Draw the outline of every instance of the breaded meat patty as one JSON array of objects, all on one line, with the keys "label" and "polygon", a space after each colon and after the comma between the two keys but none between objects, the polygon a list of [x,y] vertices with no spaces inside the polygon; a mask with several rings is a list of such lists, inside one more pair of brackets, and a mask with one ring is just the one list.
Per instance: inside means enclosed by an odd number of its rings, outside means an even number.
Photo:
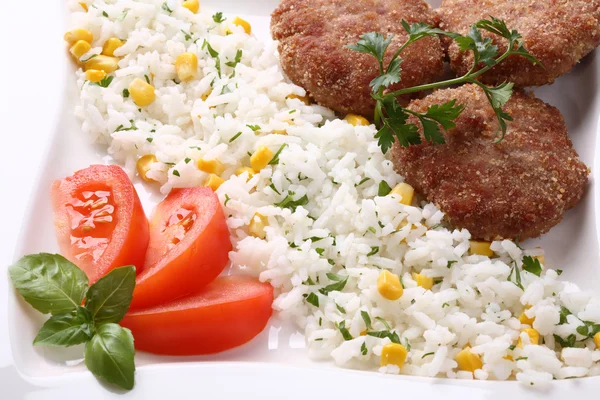
[{"label": "breaded meat patty", "polygon": [[509,123],[505,138],[496,145],[498,123],[494,112],[481,88],[475,85],[466,85],[456,89],[439,90],[421,100],[414,100],[408,108],[423,113],[430,106],[455,99],[466,108],[456,121],[457,127],[444,133],[446,144],[434,145],[426,143],[405,148],[396,144],[393,150],[394,168],[419,192],[441,209],[452,227],[468,229],[474,238],[488,240],[538,237],[560,222],[564,213],[580,201],[587,181],[588,169],[580,160],[568,136],[566,126],[559,110],[522,91],[517,91],[503,109],[515,119]]},{"label": "breaded meat patty", "polygon": [[[508,80],[519,86],[538,86],[551,83],[558,77],[568,72],[585,56],[600,44],[600,0],[443,0],[441,7],[438,11],[440,16],[440,28],[466,35],[470,26],[480,20],[492,16],[504,20],[510,30],[515,29],[523,36],[524,47],[544,65],[545,69],[539,66],[534,66],[523,57],[513,56],[495,67],[480,79],[487,84],[498,84]],[[463,75],[471,68],[473,61],[472,52],[460,52],[457,44],[453,42],[447,47],[452,69],[459,75]],[[494,38],[501,54],[507,50],[507,41],[485,31],[484,36]]]},{"label": "breaded meat patty", "polygon": [[[357,43],[361,35],[370,32],[377,32],[386,36],[395,35],[387,53],[388,61],[399,47],[409,37],[400,24],[403,19],[410,23],[423,22],[433,25],[437,23],[434,12],[424,0],[283,0],[272,16],[271,27],[273,38],[279,41],[279,49],[283,70],[293,82],[305,88],[318,103],[341,113],[356,113],[372,118],[375,103],[371,96],[370,82],[379,74],[378,63],[374,57],[350,50],[345,46]],[[402,81],[392,88],[403,88],[432,82],[443,73],[443,49],[438,38],[433,37],[424,39],[408,46],[402,54]]]}]

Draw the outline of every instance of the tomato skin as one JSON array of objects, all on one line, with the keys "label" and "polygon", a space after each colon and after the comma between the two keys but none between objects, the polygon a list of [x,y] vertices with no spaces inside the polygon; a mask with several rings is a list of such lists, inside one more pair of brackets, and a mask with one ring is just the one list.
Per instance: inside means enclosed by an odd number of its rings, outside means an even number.
[{"label": "tomato skin", "polygon": [[[156,306],[196,292],[214,280],[223,270],[229,261],[229,253],[232,248],[229,232],[221,206],[216,195],[210,188],[197,188],[174,189],[154,210],[150,223],[150,239],[143,272],[138,276],[130,309],[134,310]],[[182,208],[190,212],[196,219],[188,230],[174,244],[173,237],[168,229],[171,220]]]},{"label": "tomato skin", "polygon": [[[139,198],[132,183],[123,169],[115,165],[91,165],[90,167],[77,171],[72,176],[53,182],[51,189],[51,195],[54,212],[54,222],[61,253],[68,259],[86,272],[91,284],[103,276],[112,269],[127,265],[134,265],[138,274],[143,268],[145,253],[149,240],[149,225]],[[111,199],[115,207],[114,218],[116,222],[114,228],[110,234],[109,243],[96,261],[77,259],[74,254],[77,250],[72,244],[72,217],[69,210],[74,208],[66,205],[74,196],[79,195],[90,187],[99,185],[111,191]]]},{"label": "tomato skin", "polygon": [[120,324],[133,332],[136,349],[156,354],[171,355],[197,355],[218,353],[241,345],[251,340],[264,329],[272,313],[273,287],[269,284],[260,282],[253,278],[242,276],[230,276],[218,278],[196,294],[175,301],[168,304],[144,310],[129,312]]}]

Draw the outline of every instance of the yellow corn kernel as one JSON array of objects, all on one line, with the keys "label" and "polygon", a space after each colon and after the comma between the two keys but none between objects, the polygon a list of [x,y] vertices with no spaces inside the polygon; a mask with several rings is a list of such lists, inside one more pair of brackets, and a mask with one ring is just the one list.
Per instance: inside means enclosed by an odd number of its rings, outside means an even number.
[{"label": "yellow corn kernel", "polygon": [[[533,326],[534,320],[535,322],[535,317],[531,318],[528,317],[524,311],[519,317],[519,321],[523,324],[527,324],[528,325]],[[525,306],[525,311],[531,308],[531,306],[527,306],[526,308]]]},{"label": "yellow corn kernel", "polygon": [[369,126],[370,122],[365,118],[361,116],[353,114],[349,114],[343,119],[346,121],[350,124],[354,126]]},{"label": "yellow corn kernel", "polygon": [[300,96],[295,94],[291,94],[286,97],[288,99],[298,99],[302,101],[305,105],[310,105],[310,99],[308,95],[304,96]]},{"label": "yellow corn kernel", "polygon": [[101,70],[87,70],[85,74],[88,81],[97,83],[98,82],[99,82],[106,76],[106,72],[105,72]]},{"label": "yellow corn kernel", "polygon": [[425,276],[421,274],[415,273],[413,271],[412,275],[412,279],[416,281],[417,285],[427,290],[431,290],[433,286],[434,281],[433,278]]},{"label": "yellow corn kernel", "polygon": [[378,292],[385,298],[389,300],[396,300],[400,298],[403,293],[403,289],[402,285],[398,276],[384,269],[380,274],[378,278],[377,283]]},{"label": "yellow corn kernel", "polygon": [[212,92],[212,89],[209,89],[207,92],[202,95],[201,94],[201,99],[204,101],[206,101],[208,97],[209,97]]},{"label": "yellow corn kernel", "polygon": [[182,5],[185,9],[186,8],[194,14],[198,12],[200,8],[200,5],[199,0],[187,0],[182,3]]},{"label": "yellow corn kernel", "polygon": [[184,53],[178,56],[175,63],[176,72],[178,77],[180,81],[189,81],[193,79],[197,76],[198,64],[198,59],[195,53]]},{"label": "yellow corn kernel", "polygon": [[479,241],[471,240],[470,243],[470,249],[469,251],[471,255],[480,255],[484,256],[491,257],[495,254],[494,253],[491,249],[491,243],[489,242],[483,241]]},{"label": "yellow corn kernel", "polygon": [[86,53],[91,50],[91,45],[87,42],[82,40],[78,40],[70,49],[70,52],[77,60]]},{"label": "yellow corn kernel", "polygon": [[132,82],[131,82],[128,88],[131,97],[137,106],[143,107],[150,105],[155,99],[155,88],[144,80],[137,78]]},{"label": "yellow corn kernel", "polygon": [[281,130],[273,130],[272,133],[274,134],[283,135],[287,135],[287,130],[283,129]]},{"label": "yellow corn kernel", "polygon": [[214,174],[210,174],[204,184],[205,187],[208,187],[215,191],[225,182],[222,178]]},{"label": "yellow corn kernel", "polygon": [[541,256],[535,256],[534,258],[538,260],[543,267],[545,264],[545,256],[543,255],[539,255]]},{"label": "yellow corn kernel", "polygon": [[92,58],[85,62],[84,67],[86,71],[90,69],[102,70],[108,74],[113,72],[118,69],[118,63],[119,59],[117,58],[103,55],[99,55]]},{"label": "yellow corn kernel", "polygon": [[79,2],[79,4],[87,13],[88,9],[88,5],[87,4],[83,2]]},{"label": "yellow corn kernel", "polygon": [[268,226],[268,218],[258,213],[256,213],[252,218],[249,225],[249,231],[250,235],[258,238],[263,239],[266,237],[265,227]]},{"label": "yellow corn kernel", "polygon": [[594,335],[593,340],[595,344],[597,349],[600,349],[600,332],[599,332]]},{"label": "yellow corn kernel", "polygon": [[472,353],[470,347],[466,347],[456,355],[456,359],[458,366],[460,370],[473,372],[478,369],[482,368],[483,364],[480,357],[476,354]]},{"label": "yellow corn kernel", "polygon": [[511,361],[514,361],[514,359],[511,355],[507,355],[503,357],[503,359]]},{"label": "yellow corn kernel", "polygon": [[380,365],[383,366],[391,365],[395,365],[401,368],[404,364],[407,356],[407,349],[403,345],[395,343],[389,343],[382,348]]},{"label": "yellow corn kernel", "polygon": [[246,172],[248,175],[248,179],[249,179],[253,177],[255,172],[254,171],[252,168],[248,167],[240,167],[235,171],[235,175],[238,176],[239,176]]},{"label": "yellow corn kernel", "polygon": [[124,43],[123,41],[117,38],[110,38],[104,43],[102,51],[102,55],[113,57],[114,55],[114,51],[125,44]]},{"label": "yellow corn kernel", "polygon": [[233,24],[243,27],[244,31],[248,34],[251,34],[252,31],[250,23],[243,19],[239,17],[235,17],[234,21],[233,19]]},{"label": "yellow corn kernel", "polygon": [[[531,345],[538,345],[539,343],[539,339],[540,335],[539,334],[535,329],[531,328],[528,328],[523,330],[522,332],[524,332],[529,336]],[[517,345],[519,348],[523,348],[523,343],[521,338],[519,337]]]},{"label": "yellow corn kernel", "polygon": [[138,172],[141,178],[145,181],[150,182],[155,181],[150,178],[146,175],[150,169],[150,165],[157,162],[157,158],[153,154],[149,154],[142,157],[137,161],[136,166]]},{"label": "yellow corn kernel", "polygon": [[399,195],[401,198],[400,203],[404,205],[411,205],[414,197],[414,188],[410,185],[406,183],[400,183],[394,187],[390,194],[393,195]]},{"label": "yellow corn kernel", "polygon": [[360,336],[366,336],[368,332],[368,330],[364,330],[360,332]]},{"label": "yellow corn kernel", "polygon": [[268,164],[272,159],[274,154],[269,148],[265,146],[261,146],[250,158],[251,168],[257,173],[268,165]]},{"label": "yellow corn kernel", "polygon": [[82,40],[91,44],[93,40],[93,34],[89,31],[85,29],[77,28],[70,31],[66,32],[64,36],[64,40],[71,45],[81,40]]},{"label": "yellow corn kernel", "polygon": [[211,174],[220,175],[224,172],[225,168],[223,164],[219,160],[215,159],[207,160],[200,158],[197,162],[198,169],[204,172]]}]

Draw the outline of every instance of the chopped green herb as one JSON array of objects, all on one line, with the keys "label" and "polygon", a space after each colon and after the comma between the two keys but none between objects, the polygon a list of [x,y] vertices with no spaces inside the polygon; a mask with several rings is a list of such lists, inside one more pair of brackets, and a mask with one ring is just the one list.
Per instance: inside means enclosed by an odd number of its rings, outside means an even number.
[{"label": "chopped green herb", "polygon": [[310,286],[314,286],[315,284],[311,277],[307,277],[309,278],[303,283],[306,285]]},{"label": "chopped green herb", "polygon": [[173,170],[173,175],[178,176],[176,177],[180,177],[180,174],[178,170]]},{"label": "chopped green herb", "polygon": [[240,131],[229,140],[230,143],[236,140],[242,133],[241,131]]},{"label": "chopped green herb", "polygon": [[123,125],[119,125],[115,131],[116,132],[125,131],[136,130],[137,128],[134,120],[129,120],[130,124],[130,127],[128,128],[124,128]]},{"label": "chopped green herb", "polygon": [[162,9],[166,11],[170,14],[174,11],[173,10],[169,8],[168,4],[166,3],[168,2],[164,2],[161,7]]},{"label": "chopped green herb", "polygon": [[542,267],[539,260],[536,258],[529,256],[524,256],[522,260],[523,264],[523,270],[524,270],[533,274],[539,277],[540,276],[542,271]]},{"label": "chopped green herb", "polygon": [[527,357],[520,357],[515,360],[516,361],[522,360],[526,360],[529,358]]},{"label": "chopped green herb", "polygon": [[146,73],[144,76],[144,77],[147,83],[150,84],[150,79]]},{"label": "chopped green herb", "polygon": [[562,325],[567,323],[568,322],[567,317],[572,314],[570,310],[563,306],[561,306],[560,309],[560,318],[559,325]]},{"label": "chopped green herb", "polygon": [[372,328],[372,323],[369,315],[368,312],[364,311],[361,311],[361,316],[363,320],[365,323],[367,330],[371,330]]},{"label": "chopped green herb", "polygon": [[434,279],[433,284],[436,285],[442,282],[444,280],[440,278],[436,279]]},{"label": "chopped green herb", "polygon": [[447,268],[449,269],[451,268],[453,264],[457,263],[459,261],[452,260],[450,261],[448,261],[447,264]]},{"label": "chopped green herb", "polygon": [[324,248],[318,248],[314,250],[320,255],[321,256],[322,256],[325,250]]},{"label": "chopped green herb", "polygon": [[367,255],[368,256],[372,256],[378,253],[379,251],[379,247],[377,246],[373,246],[372,245],[371,250]]},{"label": "chopped green herb", "polygon": [[414,299],[412,299],[411,302],[411,304],[415,304],[416,300]]},{"label": "chopped green herb", "polygon": [[124,90],[123,88],[122,95],[124,98],[128,98],[130,95],[129,91],[126,87]]},{"label": "chopped green herb", "polygon": [[225,65],[230,66],[228,67],[234,68],[241,62],[242,54],[243,56],[243,51],[240,49],[238,49],[235,56],[234,61],[226,62]]},{"label": "chopped green herb", "polygon": [[289,114],[292,114],[296,112],[298,110],[292,109],[294,110],[291,110],[290,109]]},{"label": "chopped green herb", "polygon": [[448,307],[451,305],[449,303],[445,302],[444,304],[443,302],[442,308]]},{"label": "chopped green herb", "polygon": [[309,201],[307,194],[296,200],[293,199],[293,192],[288,192],[288,195],[280,202],[275,204],[276,207],[291,209],[292,213],[296,211],[297,207],[301,206],[305,206]]},{"label": "chopped green herb", "polygon": [[368,351],[367,346],[366,348],[366,344],[364,341],[361,346],[361,354],[363,355],[367,355]]},{"label": "chopped green herb", "polygon": [[322,326],[322,317],[320,317],[319,320],[319,326]]},{"label": "chopped green herb", "polygon": [[89,84],[98,86],[105,88],[107,88],[114,79],[114,76],[106,76],[99,82],[93,82]]},{"label": "chopped green herb", "polygon": [[424,358],[435,354],[435,352],[432,352],[424,354],[421,358],[424,359]]},{"label": "chopped green herb", "polygon": [[346,341],[354,339],[353,338],[351,334],[350,334],[348,330],[345,326],[345,321],[343,321],[338,324],[336,323],[335,325],[338,329],[342,335],[342,336]]},{"label": "chopped green herb", "polygon": [[388,184],[386,181],[382,181],[379,183],[378,192],[378,196],[381,197],[388,195],[392,190],[392,189]]},{"label": "chopped green herb", "polygon": [[209,54],[215,61],[215,67],[217,70],[219,78],[221,78],[221,64],[219,56],[219,53],[213,49],[209,42],[205,39],[204,40],[203,44],[201,48],[203,49],[207,49],[207,50]]},{"label": "chopped green herb", "polygon": [[260,130],[260,126],[258,125],[245,125],[253,131],[256,132],[256,131]]},{"label": "chopped green herb", "polygon": [[180,30],[184,35],[185,40],[188,41],[192,40],[193,38],[191,33],[188,33],[182,30]]},{"label": "chopped green herb", "polygon": [[373,227],[369,227],[368,230],[369,231],[374,234],[378,233],[377,232],[375,228]]},{"label": "chopped green herb", "polygon": [[223,13],[221,12],[216,12],[212,17],[213,21],[216,23],[221,23],[225,21],[226,19],[227,18],[223,18]]},{"label": "chopped green herb", "polygon": [[191,160],[191,159],[186,157],[184,160],[184,161],[187,165]]},{"label": "chopped green herb", "polygon": [[432,230],[434,230],[438,228],[444,227],[444,224],[443,223],[440,223],[436,224],[433,226],[429,228]]},{"label": "chopped green herb", "polygon": [[566,340],[559,336],[555,334],[553,336],[556,342],[563,348],[574,347],[576,343],[576,335],[574,334],[569,335]]},{"label": "chopped green herb", "polygon": [[79,60],[82,62],[80,63],[85,63],[90,60],[98,56],[100,54],[92,54],[91,56],[83,60]]},{"label": "chopped green herb", "polygon": [[557,268],[556,272],[558,276],[562,275],[563,271],[564,270],[558,269]]},{"label": "chopped green herb", "polygon": [[379,331],[367,332],[367,335],[370,336],[380,338],[388,338],[394,343],[401,344],[400,339],[397,333],[390,330],[386,330],[382,331]]},{"label": "chopped green herb", "polygon": [[357,184],[355,184],[355,187],[357,187],[361,185],[371,179],[367,177],[365,178],[364,178]]},{"label": "chopped green herb", "polygon": [[314,339],[314,341],[321,341],[324,339],[322,338],[318,338]]},{"label": "chopped green herb", "polygon": [[346,312],[346,310],[342,307],[336,303],[336,307],[340,313],[345,314]]},{"label": "chopped green herb", "polygon": [[511,345],[510,347],[509,345],[509,350],[511,350],[511,351],[515,350],[516,346],[515,345]]},{"label": "chopped green herb", "polygon": [[152,143],[153,139],[152,137],[149,137],[145,139],[147,140],[145,141],[149,141],[147,142]]},{"label": "chopped green herb", "polygon": [[279,156],[283,150],[287,145],[288,144],[283,144],[279,149],[274,155],[272,159],[269,161],[268,165],[275,165],[279,163]]},{"label": "chopped green herb", "polygon": [[279,195],[281,195],[281,194],[276,188],[274,184],[270,184],[272,185],[269,185],[269,189],[270,188],[276,193]]},{"label": "chopped green herb", "polygon": [[375,319],[381,322],[385,326],[387,330],[391,330],[391,328],[389,324],[381,317],[375,317]]},{"label": "chopped green herb", "polygon": [[347,282],[347,276],[345,279],[334,283],[320,289],[319,292],[324,295],[328,295],[331,292],[335,291],[339,291],[341,292],[344,288]]},{"label": "chopped green herb", "polygon": [[229,194],[225,194],[225,199],[224,206],[227,206],[227,203],[232,199],[227,195]]},{"label": "chopped green herb", "polygon": [[316,307],[319,307],[319,299],[317,295],[315,293],[311,292],[307,297],[306,300],[308,303]]},{"label": "chopped green herb", "polygon": [[109,16],[107,12],[105,11],[103,11],[102,14],[103,16],[108,18]]}]

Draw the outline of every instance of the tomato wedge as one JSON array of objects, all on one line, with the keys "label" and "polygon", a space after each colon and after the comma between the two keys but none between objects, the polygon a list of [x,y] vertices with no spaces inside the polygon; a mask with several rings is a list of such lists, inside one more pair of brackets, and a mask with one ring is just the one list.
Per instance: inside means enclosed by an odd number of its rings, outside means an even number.
[{"label": "tomato wedge", "polygon": [[144,265],[144,257],[149,240],[149,225],[138,196],[126,173],[119,166],[93,165],[85,169],[78,171],[72,176],[53,182],[51,192],[56,232],[61,252],[66,258],[80,267],[87,275],[91,284],[114,268],[133,264],[139,272]]},{"label": "tomato wedge", "polygon": [[136,309],[152,307],[194,293],[214,280],[223,270],[229,261],[228,254],[232,248],[228,228],[221,206],[215,193],[209,188],[198,188],[175,189],[155,208],[150,223],[150,240],[142,273],[138,275],[131,308]]},{"label": "tomato wedge", "polygon": [[242,276],[231,276],[218,278],[196,294],[175,301],[168,304],[144,310],[129,312],[119,324],[131,330],[135,339],[135,347],[139,350],[157,354],[174,355],[196,355],[216,353],[239,346],[251,340],[264,329],[272,313],[273,289],[270,284],[262,283],[253,278]]}]

